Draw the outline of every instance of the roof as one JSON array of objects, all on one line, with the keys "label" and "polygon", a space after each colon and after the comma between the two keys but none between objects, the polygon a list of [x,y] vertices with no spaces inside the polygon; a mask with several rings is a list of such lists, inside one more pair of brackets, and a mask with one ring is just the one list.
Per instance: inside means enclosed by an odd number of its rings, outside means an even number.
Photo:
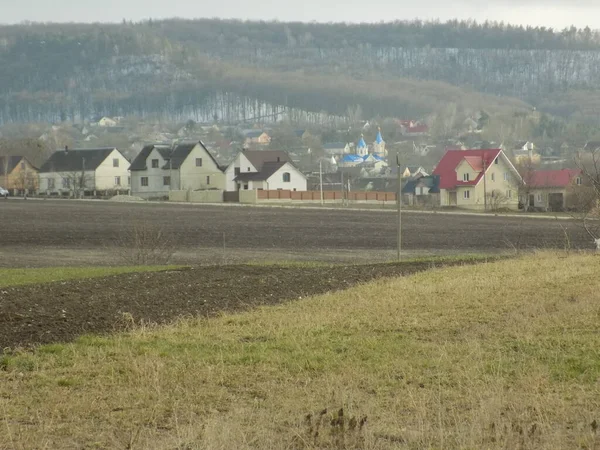
[{"label": "roof", "polygon": [[376,139],[376,143],[379,144],[383,143],[384,142],[380,131],[378,131]]},{"label": "roof", "polygon": [[361,162],[363,161],[363,157],[353,154],[347,154],[349,155],[345,155],[342,160],[344,162]]},{"label": "roof", "polygon": [[182,164],[197,145],[200,145],[219,168],[221,168],[212,154],[207,148],[201,140],[197,142],[183,143],[178,145],[172,149],[168,146],[164,145],[151,145],[145,146],[134,160],[130,168],[131,171],[147,170],[147,159],[153,150],[156,149],[167,162],[162,168],[165,169],[169,169],[178,170]]},{"label": "roof", "polygon": [[437,175],[431,175],[429,176],[424,176],[416,178],[410,179],[405,185],[402,189],[402,193],[415,194],[416,187],[420,186],[429,187],[429,193],[439,193],[440,183],[440,177]]},{"label": "roof", "polygon": [[261,136],[264,132],[261,130],[250,130],[244,132],[244,136],[247,138],[257,138]]},{"label": "roof", "polygon": [[56,172],[69,172],[83,170],[96,170],[116,148],[112,147],[108,148],[86,149],[77,149],[59,150],[52,154],[48,160],[43,164],[40,170],[41,173]]},{"label": "roof", "polygon": [[283,166],[289,162],[287,161],[265,162],[259,172],[249,172],[241,173],[235,177],[234,181],[264,181],[271,177],[275,173]]},{"label": "roof", "polygon": [[21,161],[25,157],[21,156],[0,156],[0,175],[5,173],[10,174]]},{"label": "roof", "polygon": [[[488,168],[503,151],[500,149],[485,149],[481,150],[448,150],[442,158],[431,175],[440,175],[440,189],[452,189],[458,186],[474,186],[478,184],[483,175],[483,164]],[[461,181],[457,180],[456,169],[461,162],[466,161],[473,167],[475,171],[480,171],[479,175],[473,180],[467,181]]]},{"label": "roof", "polygon": [[261,172],[262,168],[265,163],[272,162],[292,162],[292,161],[287,152],[278,150],[246,150],[241,153],[248,159],[258,172]]},{"label": "roof", "polygon": [[146,164],[148,157],[155,148],[161,155],[164,159],[168,159],[171,150],[169,146],[164,146],[152,144],[144,146],[136,157],[131,164],[130,169],[131,171],[146,170],[147,168]]},{"label": "roof", "polygon": [[366,148],[367,146],[366,141],[365,143],[364,137],[361,137],[361,138],[358,143],[357,148]]},{"label": "roof", "polygon": [[533,187],[541,188],[560,187],[567,187],[571,184],[573,179],[581,175],[582,171],[578,169],[564,169],[560,170],[534,171],[524,175],[524,182]]},{"label": "roof", "polygon": [[599,149],[600,149],[600,141],[588,141],[584,147],[585,152],[586,151],[595,151]]}]

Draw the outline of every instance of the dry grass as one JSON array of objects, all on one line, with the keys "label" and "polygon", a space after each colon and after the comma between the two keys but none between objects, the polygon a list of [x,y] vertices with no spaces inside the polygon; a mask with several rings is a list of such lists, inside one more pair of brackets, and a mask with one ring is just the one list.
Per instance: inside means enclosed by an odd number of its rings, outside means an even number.
[{"label": "dry grass", "polygon": [[350,448],[373,449],[481,448],[494,449],[600,448],[597,426],[600,419],[600,306],[598,298],[600,258],[589,255],[542,254],[474,266],[447,268],[398,279],[380,281],[343,292],[209,320],[188,320],[167,328],[147,328],[112,337],[86,337],[73,344],[45,346],[36,352],[6,356],[0,363],[0,448],[279,449]]}]

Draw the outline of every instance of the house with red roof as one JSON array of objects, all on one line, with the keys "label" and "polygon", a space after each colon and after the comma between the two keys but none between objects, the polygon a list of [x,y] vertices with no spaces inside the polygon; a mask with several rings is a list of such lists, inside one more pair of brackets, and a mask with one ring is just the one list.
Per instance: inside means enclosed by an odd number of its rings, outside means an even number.
[{"label": "house with red roof", "polygon": [[569,194],[575,186],[581,186],[583,183],[583,175],[581,170],[577,169],[563,169],[561,170],[535,170],[524,174],[524,181],[527,186],[527,190],[528,198],[521,200],[528,206],[551,211],[561,211],[569,207]]},{"label": "house with red roof", "polygon": [[440,176],[440,206],[452,206],[477,210],[491,209],[495,207],[518,209],[519,200],[518,195],[519,186],[522,182],[521,176],[504,152],[500,149],[479,149],[475,150],[447,150],[431,175]]}]

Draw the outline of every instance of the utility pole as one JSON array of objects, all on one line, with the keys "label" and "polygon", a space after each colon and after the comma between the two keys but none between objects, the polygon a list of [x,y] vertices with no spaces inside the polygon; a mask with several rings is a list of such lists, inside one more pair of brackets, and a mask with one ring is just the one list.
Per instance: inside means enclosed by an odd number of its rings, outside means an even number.
[{"label": "utility pole", "polygon": [[322,165],[322,160],[320,160],[319,163],[320,184],[320,202],[323,207],[324,202],[323,191],[323,184]]},{"label": "utility pole", "polygon": [[401,224],[402,226],[401,217],[401,210],[402,188],[399,150],[396,154],[397,172],[397,214],[398,218],[397,229],[397,257],[398,261],[401,261]]},{"label": "utility pole", "polygon": [[342,206],[345,206],[345,193],[344,178],[343,174],[344,176],[343,170],[340,171],[341,175],[341,184],[340,182],[341,187],[342,201]]},{"label": "utility pole", "polygon": [[486,174],[486,163],[485,158],[486,157],[482,156],[483,175],[484,189],[484,211],[487,212],[487,193]]}]

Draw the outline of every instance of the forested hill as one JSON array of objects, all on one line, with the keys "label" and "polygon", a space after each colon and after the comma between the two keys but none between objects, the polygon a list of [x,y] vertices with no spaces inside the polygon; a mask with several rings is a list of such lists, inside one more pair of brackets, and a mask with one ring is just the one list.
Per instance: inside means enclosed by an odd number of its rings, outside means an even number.
[{"label": "forested hill", "polygon": [[[595,114],[595,90],[600,87],[600,34],[591,30],[530,28],[467,22],[432,23],[416,22],[359,25],[174,19],[139,23],[105,24],[31,24],[0,27],[0,122],[77,120],[97,115],[158,114],[181,118],[186,116],[231,118],[247,114],[247,109],[261,110],[260,102],[318,112],[343,114],[349,106],[360,104],[366,114],[387,114],[407,117],[428,114],[448,102],[471,108],[525,108],[515,97],[566,117],[582,106],[581,98],[592,105],[586,109],[590,115]],[[570,102],[572,89],[577,89],[577,105]],[[482,96],[478,91],[500,97]]]}]

